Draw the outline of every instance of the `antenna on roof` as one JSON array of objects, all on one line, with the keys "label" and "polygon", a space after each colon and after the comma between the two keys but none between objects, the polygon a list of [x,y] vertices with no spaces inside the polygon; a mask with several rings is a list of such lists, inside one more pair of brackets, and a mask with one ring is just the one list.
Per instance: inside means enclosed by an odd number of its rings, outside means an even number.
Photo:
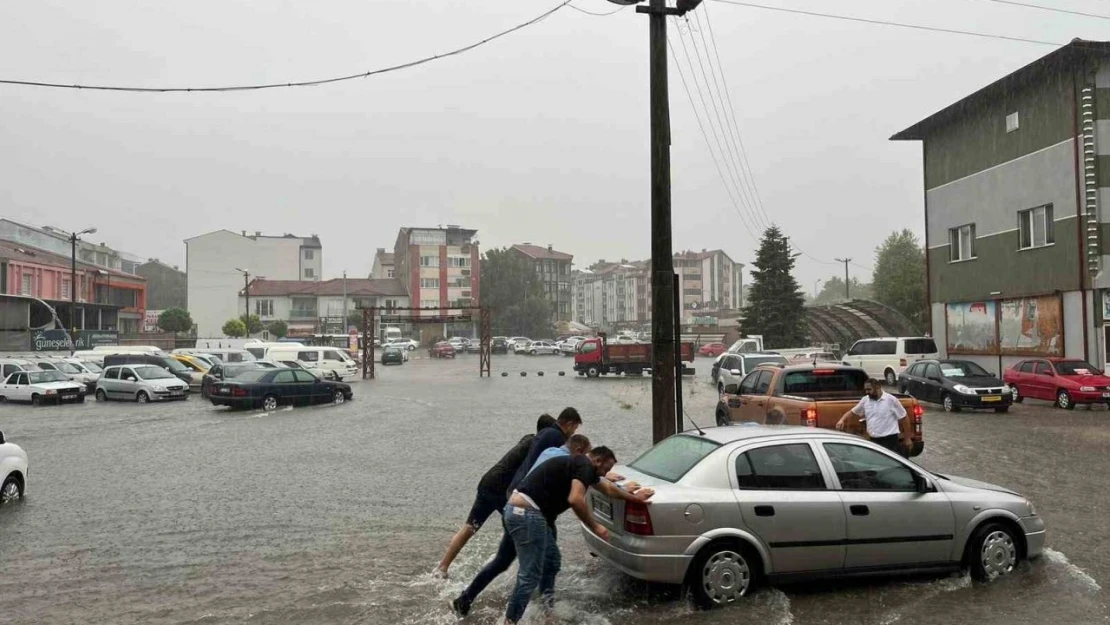
[{"label": "antenna on roof", "polygon": [[694,426],[697,430],[700,435],[704,436],[705,432],[696,424],[686,411],[683,406],[683,413],[686,417]]}]

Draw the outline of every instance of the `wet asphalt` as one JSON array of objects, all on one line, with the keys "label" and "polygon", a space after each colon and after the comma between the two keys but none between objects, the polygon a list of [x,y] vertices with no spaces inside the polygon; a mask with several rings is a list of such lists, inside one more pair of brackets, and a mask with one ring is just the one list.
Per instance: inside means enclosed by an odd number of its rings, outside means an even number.
[{"label": "wet asphalt", "polygon": [[[500,531],[493,520],[469,544],[445,581],[430,575],[450,537],[467,515],[479,476],[544,413],[575,405],[584,417],[583,433],[629,461],[650,445],[651,379],[578,379],[564,357],[495,356],[493,379],[479,379],[476,355],[440,362],[415,354],[409,364],[378,369],[379,380],[354,382],[355,401],[336,406],[244,412],[215,408],[198,397],[170,404],[89,403],[62,407],[0,406],[0,429],[31,456],[28,497],[0,513],[0,623],[222,624],[412,624],[456,622],[446,605],[494,550]],[[1109,622],[1110,554],[1107,484],[1110,473],[1110,411],[1098,408],[1065,412],[1031,400],[1008,413],[946,414],[931,406],[925,416],[926,450],[920,460],[928,468],[1009,486],[1031,498],[1048,525],[1048,553],[1002,581],[984,586],[961,576],[813,583],[760,589],[738,607],[704,612],[694,610],[675,588],[636,582],[588,555],[569,513],[559,527],[565,566],[559,580],[558,622],[596,624],[670,623],[869,624],[974,622],[982,624]],[[698,379],[686,378],[686,411],[703,426],[712,424],[715,394],[704,378],[709,360],[698,359]],[[479,599],[467,623],[499,623],[513,578],[506,574]]]}]

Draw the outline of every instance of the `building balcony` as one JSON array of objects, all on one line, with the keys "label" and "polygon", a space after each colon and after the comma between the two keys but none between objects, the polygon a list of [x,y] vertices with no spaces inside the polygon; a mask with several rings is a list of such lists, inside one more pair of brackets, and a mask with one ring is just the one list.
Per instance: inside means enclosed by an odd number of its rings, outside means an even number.
[{"label": "building balcony", "polygon": [[289,318],[292,321],[300,321],[317,320],[319,316],[317,309],[290,309]]}]

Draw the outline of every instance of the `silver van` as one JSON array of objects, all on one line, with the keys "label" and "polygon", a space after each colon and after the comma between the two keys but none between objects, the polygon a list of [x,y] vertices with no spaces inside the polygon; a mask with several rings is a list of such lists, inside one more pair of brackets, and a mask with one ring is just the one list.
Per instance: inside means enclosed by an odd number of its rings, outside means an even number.
[{"label": "silver van", "polygon": [[142,403],[175,399],[185,400],[186,396],[187,384],[162,367],[146,364],[109,366],[105,368],[97,383],[96,396],[97,401],[117,400],[134,401]]}]

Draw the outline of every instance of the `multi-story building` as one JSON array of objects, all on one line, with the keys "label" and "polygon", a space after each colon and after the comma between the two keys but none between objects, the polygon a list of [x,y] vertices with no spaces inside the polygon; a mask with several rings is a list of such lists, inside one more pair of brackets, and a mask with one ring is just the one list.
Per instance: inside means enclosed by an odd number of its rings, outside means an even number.
[{"label": "multi-story building", "polygon": [[[291,337],[317,334],[346,334],[350,328],[346,320],[363,309],[374,307],[388,309],[408,307],[410,301],[402,283],[396,279],[339,279],[313,282],[292,280],[254,279],[248,286],[251,313],[258,315],[264,325],[279,320],[286,322]],[[246,310],[248,294],[241,289],[238,295],[238,306],[240,311]]]},{"label": "multi-story building", "polygon": [[[73,250],[69,232],[52,226],[36,227],[5,219],[0,219],[0,239],[21,243],[68,258],[72,257]],[[77,242],[77,260],[106,269],[114,270],[125,274],[136,275],[141,260],[130,254],[113,249],[102,243],[96,244],[81,237]]]},{"label": "multi-story building", "polygon": [[642,320],[639,311],[643,294],[643,279],[646,269],[642,261],[631,262],[624,260],[618,263],[609,263],[602,260],[585,270],[572,273],[574,321],[591,327],[608,330],[638,325]]},{"label": "multi-story building", "polygon": [[148,296],[147,301],[148,309],[163,311],[170,308],[187,308],[187,275],[175,265],[168,265],[155,258],[141,264],[137,269],[136,273],[146,279]]},{"label": "multi-story building", "polygon": [[1101,207],[1110,184],[1110,42],[1075,41],[1002,78],[895,135],[891,139],[923,142],[925,240],[927,259],[927,290],[933,336],[944,353],[968,358],[997,371],[1026,356],[1062,356],[1082,358],[1104,366],[1110,318],[1110,260],[1103,245],[1110,233],[1110,213]]},{"label": "multi-story building", "polygon": [[552,322],[569,321],[572,317],[571,310],[573,298],[570,285],[573,255],[553,250],[552,244],[545,247],[533,245],[527,242],[522,244],[515,244],[508,249],[531,262],[543,285],[544,293],[552,308]]},{"label": "multi-story building", "polygon": [[[394,271],[409,296],[412,306],[422,308],[416,313],[422,317],[443,317],[458,312],[460,308],[480,306],[480,255],[478,245],[474,238],[477,231],[449,224],[446,228],[400,228],[394,249]],[[469,323],[447,324],[438,328],[433,327],[422,329],[429,339],[434,332],[449,335],[468,333],[475,334],[476,320]]]},{"label": "multi-story building", "polygon": [[385,248],[377,248],[371,273],[370,278],[375,279],[395,278],[395,273],[394,252],[387,252]]},{"label": "multi-story building", "polygon": [[187,305],[200,337],[217,337],[222,335],[223,324],[228,320],[243,314],[237,303],[238,295],[244,286],[244,270],[253,278],[315,282],[322,278],[322,247],[319,236],[301,237],[290,234],[279,236],[264,236],[259,231],[250,236],[244,231],[239,234],[226,230],[218,230],[185,240],[186,248]]},{"label": "multi-story building", "polygon": [[743,285],[742,274],[743,264],[735,262],[722,250],[709,251],[704,249],[700,252],[688,251],[673,255],[675,271],[680,277],[683,323],[693,325],[699,318],[715,317],[724,311],[731,311],[741,308],[742,290]]}]

